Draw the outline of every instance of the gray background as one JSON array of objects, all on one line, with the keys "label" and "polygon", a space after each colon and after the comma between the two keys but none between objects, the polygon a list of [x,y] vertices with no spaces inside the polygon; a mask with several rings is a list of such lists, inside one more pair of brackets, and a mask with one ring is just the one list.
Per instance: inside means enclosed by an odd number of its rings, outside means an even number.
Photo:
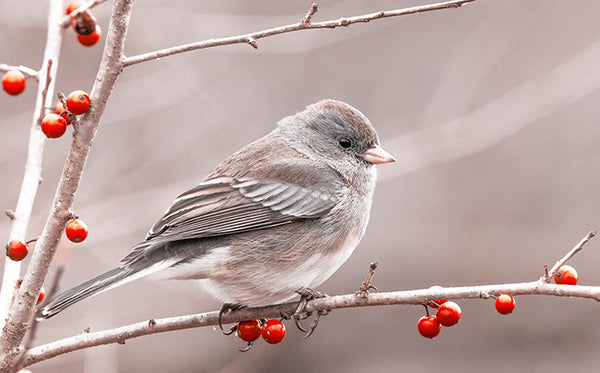
[{"label": "gray background", "polygon": [[[195,184],[227,155],[271,130],[279,119],[323,98],[338,98],[356,106],[375,123],[385,148],[400,160],[396,164],[379,166],[380,176],[369,228],[360,246],[346,264],[319,289],[330,294],[352,293],[359,286],[371,261],[380,261],[374,281],[381,291],[537,280],[546,264],[551,265],[591,229],[599,228],[599,127],[600,3],[596,1],[479,1],[462,8],[378,21],[334,30],[306,31],[259,40],[260,49],[239,45],[188,53],[127,68],[119,78],[101,124],[74,207],[91,229],[85,244],[62,242],[58,260],[68,266],[61,285],[65,289],[113,267],[144,234],[178,194]],[[492,301],[460,300],[464,315],[459,325],[445,330],[433,341],[420,337],[415,326],[424,309],[418,305],[339,310],[324,318],[315,334],[306,342],[289,322],[287,339],[279,346],[258,343],[249,353],[236,352],[244,343],[210,328],[167,333],[66,355],[31,367],[36,372],[134,372],[325,371],[540,371],[557,370],[593,371],[600,363],[596,302],[586,300],[533,296],[517,297],[517,309],[510,317],[497,314]],[[136,2],[125,53],[131,55],[186,42],[239,34],[298,21],[310,6],[310,1],[153,1]],[[221,306],[189,282],[141,280],[84,302],[41,324],[37,344],[76,334],[88,326],[94,331],[147,319],[215,310]],[[35,88],[31,81],[28,90],[18,98],[0,95],[0,208],[14,208],[23,173]],[[44,46],[47,3],[0,0],[0,62],[38,67]],[[92,88],[102,47],[80,47],[71,29],[65,33],[57,84],[59,92]],[[69,145],[69,135],[46,143],[42,183],[29,229],[30,238],[40,234]],[[316,21],[426,3],[417,1],[357,1],[322,1]],[[581,284],[600,284],[598,240],[571,261],[579,271]],[[110,9],[108,2],[93,11],[106,31]],[[0,218],[0,236],[8,238],[9,222]]]}]

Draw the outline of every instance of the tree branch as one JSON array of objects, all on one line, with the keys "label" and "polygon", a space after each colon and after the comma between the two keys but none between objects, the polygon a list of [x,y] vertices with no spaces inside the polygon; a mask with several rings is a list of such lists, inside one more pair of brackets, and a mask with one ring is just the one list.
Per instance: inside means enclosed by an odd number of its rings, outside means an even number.
[{"label": "tree branch", "polygon": [[[485,299],[505,293],[513,295],[544,295],[586,298],[600,301],[600,286],[576,286],[548,284],[540,281],[508,284],[441,288],[377,293],[362,294],[349,294],[316,299],[307,302],[304,312],[314,312],[345,308],[391,305],[421,305],[437,299]],[[26,352],[23,360],[26,366],[70,352],[103,344],[122,343],[126,340],[146,335],[199,327],[218,325],[219,311],[160,319],[155,319],[128,325],[113,329],[90,333],[85,333],[32,348]],[[223,314],[222,319],[224,323],[233,323],[245,320],[265,318],[278,318],[282,314],[292,314],[297,306],[297,301],[285,304],[254,308],[241,309]]]},{"label": "tree branch", "polygon": [[[371,263],[369,273],[358,292],[351,294],[319,298],[307,301],[302,312],[311,313],[336,309],[389,305],[422,305],[438,299],[487,299],[505,293],[515,296],[520,295],[541,295],[584,298],[600,301],[600,286],[579,286],[548,284],[544,277],[532,282],[505,284],[453,287],[435,287],[426,289],[377,293],[368,293],[377,263]],[[150,320],[107,330],[92,333],[88,332],[29,349],[22,358],[26,366],[70,352],[104,344],[122,343],[126,340],[146,335],[191,328],[219,325],[219,317],[225,323],[234,323],[246,320],[266,318],[276,318],[282,315],[291,315],[297,310],[298,302],[290,302],[284,304],[253,308],[242,308],[222,314],[218,311],[191,315]],[[595,232],[590,232],[554,266],[564,262],[583,249],[584,244],[594,237]]]},{"label": "tree branch", "polygon": [[[91,106],[74,133],[72,143],[54,199],[50,214],[47,220],[42,233],[36,244],[27,273],[12,305],[0,341],[0,372],[11,372],[22,347],[15,347],[21,345],[24,336],[33,317],[34,308],[38,295],[53,259],[64,228],[71,213],[75,193],[79,186],[84,166],[90,151],[94,137],[116,79],[122,70],[123,53],[133,0],[117,0],[114,4],[107,35],[107,40],[99,70],[90,95]],[[58,14],[62,11],[62,1],[56,0],[52,2],[50,14],[54,22],[51,26],[61,31]],[[39,184],[36,181],[22,184],[31,186]]]},{"label": "tree branch", "polygon": [[248,34],[191,43],[159,50],[125,58],[124,63],[124,67],[161,58],[172,55],[207,48],[233,44],[248,43],[255,48],[257,45],[256,40],[275,35],[302,30],[313,29],[322,29],[326,28],[330,29],[347,26],[357,23],[364,23],[379,19],[438,10],[460,7],[465,4],[477,0],[455,0],[439,3],[394,10],[384,11],[368,14],[320,22],[312,22],[312,17],[318,9],[316,4],[313,4],[307,14],[300,22]]},{"label": "tree branch", "polygon": [[[62,41],[62,30],[58,25],[62,10],[62,1],[55,0],[50,3],[48,19],[48,30],[42,66],[39,72],[34,73],[39,82],[37,92],[35,107],[32,121],[24,175],[16,207],[11,214],[11,229],[8,241],[16,239],[25,242],[26,233],[38,188],[41,181],[42,163],[44,146],[46,137],[41,131],[40,124],[46,112],[46,107],[52,106],[52,96],[58,64],[60,48]],[[8,260],[5,263],[0,296],[0,328],[3,327],[8,316],[8,312],[15,297],[16,285],[20,277],[21,263]],[[0,68],[13,68],[13,66],[2,65]],[[29,68],[17,67],[22,71],[30,70]],[[4,346],[0,353],[5,351]]]},{"label": "tree branch", "polygon": [[557,261],[552,268],[548,271],[541,277],[539,281],[543,281],[544,282],[549,283],[552,279],[557,270],[576,254],[583,249],[583,246],[596,235],[596,231],[591,231],[574,247],[562,258]]}]

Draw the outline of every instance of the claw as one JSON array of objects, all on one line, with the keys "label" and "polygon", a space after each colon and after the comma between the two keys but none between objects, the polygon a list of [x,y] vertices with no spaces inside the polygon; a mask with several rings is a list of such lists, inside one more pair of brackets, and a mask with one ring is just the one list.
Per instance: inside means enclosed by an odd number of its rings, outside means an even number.
[{"label": "claw", "polygon": [[301,298],[293,314],[293,315],[295,319],[298,318],[304,309],[306,305],[308,300],[307,297],[303,296],[301,296]]},{"label": "claw", "polygon": [[309,332],[309,330],[305,329],[300,323],[300,318],[298,318],[294,317],[294,321],[297,328],[301,331],[305,333]]},{"label": "claw", "polygon": [[318,324],[320,317],[326,315],[330,312],[329,310],[323,311],[318,311],[317,314],[308,329],[303,327],[300,323],[300,320],[304,320],[311,316],[313,312],[308,312],[304,313],[303,311],[306,305],[309,300],[327,297],[329,295],[307,288],[301,288],[296,291],[299,295],[300,293],[301,298],[296,309],[293,314],[293,318],[296,326],[302,332],[307,333],[301,339],[306,339],[312,335]]},{"label": "claw", "polygon": [[220,325],[219,325],[221,328],[223,334],[226,335],[230,335],[234,333],[237,329],[237,325],[232,325],[228,331],[223,330],[222,326]]},{"label": "claw", "polygon": [[313,333],[317,326],[321,316],[325,316],[329,313],[329,309],[325,311],[318,311],[317,314],[314,319],[310,326],[308,331],[306,333],[301,339],[304,340],[308,339]]},{"label": "claw", "polygon": [[245,305],[229,303],[225,303],[222,307],[219,312],[218,323],[219,327],[225,335],[229,335],[236,331],[236,327],[235,325],[231,327],[229,331],[226,332],[223,328],[222,323],[222,315],[225,313],[245,308],[247,308],[247,306]]},{"label": "claw", "polygon": [[246,352],[250,350],[252,347],[254,343],[254,341],[250,341],[252,342],[247,342],[247,346],[244,348],[237,351],[243,352]]},{"label": "claw", "polygon": [[296,289],[296,293],[307,300],[309,300],[327,297],[328,295],[324,293],[317,291],[311,289],[306,287],[303,287],[297,290]]}]

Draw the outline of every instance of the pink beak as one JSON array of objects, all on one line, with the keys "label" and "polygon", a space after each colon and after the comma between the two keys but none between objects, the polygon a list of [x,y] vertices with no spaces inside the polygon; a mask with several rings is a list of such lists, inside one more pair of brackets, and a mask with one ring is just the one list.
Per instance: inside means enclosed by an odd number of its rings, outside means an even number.
[{"label": "pink beak", "polygon": [[375,145],[367,150],[362,156],[366,161],[372,164],[378,164],[395,162],[395,158],[390,154],[378,145]]}]

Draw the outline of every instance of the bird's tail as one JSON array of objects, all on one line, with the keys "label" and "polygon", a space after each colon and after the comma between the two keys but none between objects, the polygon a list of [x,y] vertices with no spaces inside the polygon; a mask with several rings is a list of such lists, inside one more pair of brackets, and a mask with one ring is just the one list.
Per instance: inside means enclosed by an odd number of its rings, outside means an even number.
[{"label": "bird's tail", "polygon": [[58,295],[49,302],[41,311],[38,315],[40,319],[46,319],[51,317],[62,311],[68,307],[80,301],[114,287],[116,287],[139,277],[126,268],[119,267],[98,276]]}]

